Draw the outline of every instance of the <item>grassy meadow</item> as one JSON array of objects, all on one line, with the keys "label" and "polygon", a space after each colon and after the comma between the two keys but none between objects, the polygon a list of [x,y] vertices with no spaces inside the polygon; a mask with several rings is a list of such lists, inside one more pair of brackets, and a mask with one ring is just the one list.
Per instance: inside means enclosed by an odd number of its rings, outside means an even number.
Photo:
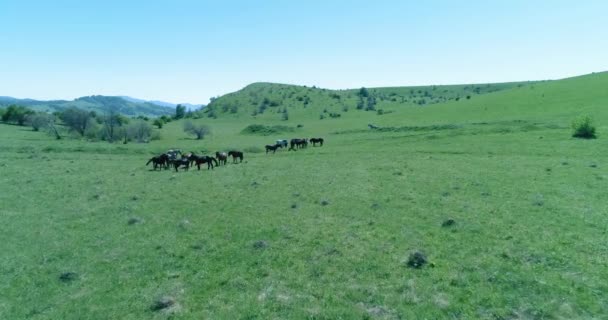
[{"label": "grassy meadow", "polygon": [[[219,117],[193,120],[210,126],[213,135],[198,141],[182,132],[182,121],[171,122],[160,130],[163,139],[146,144],[112,144],[71,139],[57,140],[24,127],[0,124],[0,319],[605,319],[608,315],[608,208],[606,204],[608,129],[608,73],[599,73],[565,80],[495,85],[437,87],[424,104],[419,104],[418,88],[382,88],[369,90],[379,97],[376,107],[386,112],[356,110],[357,90],[338,91],[258,83],[212,102]],[[171,148],[207,153],[234,148],[245,150],[245,162],[202,171],[153,171],[144,164],[152,156]],[[325,146],[265,155],[262,148],[280,138],[325,137]],[[572,139],[570,122],[581,115],[591,115],[597,124],[598,140]],[[294,131],[265,136],[240,133],[249,124],[290,126]],[[406,266],[409,254],[423,251],[429,262],[419,269]],[[279,103],[262,114],[251,116],[263,98]],[[339,118],[319,118],[324,111],[341,113]],[[164,309],[156,304],[165,297],[173,303]],[[280,109],[288,109],[289,119],[283,122]],[[369,122],[381,127],[370,131]],[[449,218],[454,225],[441,226]]]}]

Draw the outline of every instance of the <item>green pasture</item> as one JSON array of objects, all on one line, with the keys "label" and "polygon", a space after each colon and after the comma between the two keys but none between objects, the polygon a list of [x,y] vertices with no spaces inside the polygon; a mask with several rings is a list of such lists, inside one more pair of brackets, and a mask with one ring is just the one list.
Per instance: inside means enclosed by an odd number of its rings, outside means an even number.
[{"label": "green pasture", "polygon": [[[59,140],[24,127],[0,124],[0,319],[604,319],[608,314],[608,208],[606,204],[608,132],[608,73],[554,81],[493,85],[479,90],[454,87],[427,104],[391,101],[389,97],[410,97],[411,88],[368,89],[387,96],[375,106],[391,113],[355,110],[358,90],[337,91],[259,83],[216,100],[217,119],[205,117],[193,121],[208,124],[213,134],[199,141],[182,132],[183,121],[173,121],[160,129],[161,139],[148,144],[91,142],[68,137]],[[152,156],[171,148],[208,153],[235,148],[245,151],[245,162],[199,171],[153,171],[144,164]],[[296,137],[324,137],[325,146],[265,155],[263,145]],[[590,115],[598,126],[598,140],[572,139],[570,122],[581,115]],[[266,136],[240,133],[249,124],[289,126],[293,131]],[[255,104],[265,97],[281,102],[260,115],[250,116]],[[419,269],[406,266],[410,253],[424,252],[429,262]],[[325,110],[342,113],[339,118],[318,118]],[[296,98],[306,92],[312,100],[305,108]],[[288,108],[289,120],[283,121],[274,109]],[[238,105],[236,113],[221,111],[222,105]],[[173,303],[165,308],[155,304],[164,297]],[[441,226],[449,218],[454,225]],[[370,122],[381,129],[368,129]]]}]

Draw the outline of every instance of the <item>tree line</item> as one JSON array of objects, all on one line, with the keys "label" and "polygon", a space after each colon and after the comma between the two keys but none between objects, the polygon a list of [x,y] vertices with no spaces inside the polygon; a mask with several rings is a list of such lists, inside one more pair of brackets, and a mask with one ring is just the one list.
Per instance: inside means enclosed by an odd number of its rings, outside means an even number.
[{"label": "tree line", "polygon": [[[2,122],[22,126],[29,126],[35,131],[45,131],[58,139],[62,139],[66,134],[91,141],[106,141],[112,143],[120,141],[124,143],[131,142],[146,143],[152,140],[160,139],[160,133],[153,130],[153,125],[160,129],[167,123],[184,118],[197,118],[194,113],[186,111],[184,106],[178,104],[174,116],[164,115],[154,119],[150,119],[144,116],[139,116],[135,118],[129,118],[119,113],[116,108],[110,108],[101,115],[94,111],[89,111],[75,107],[71,107],[64,110],[51,113],[43,112],[38,112],[24,106],[12,105],[0,110],[0,118]],[[198,139],[202,139],[211,132],[209,127],[201,124],[195,124],[190,121],[184,121],[183,132],[194,136]]]},{"label": "tree line", "polygon": [[89,111],[75,107],[71,107],[64,110],[51,113],[39,112],[23,106],[11,105],[4,109],[0,109],[0,119],[5,123],[31,127],[35,131],[45,131],[59,139],[67,135],[72,135],[94,141],[102,141],[113,142],[122,141],[126,143],[130,141],[143,143],[148,142],[155,137],[151,126],[148,122],[146,117],[128,118],[118,113],[116,109],[111,108],[102,115],[94,111]]}]

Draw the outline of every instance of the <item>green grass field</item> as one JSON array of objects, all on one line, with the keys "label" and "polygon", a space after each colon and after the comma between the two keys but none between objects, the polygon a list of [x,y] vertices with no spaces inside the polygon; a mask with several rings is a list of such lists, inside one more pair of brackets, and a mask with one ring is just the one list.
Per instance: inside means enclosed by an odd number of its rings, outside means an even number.
[{"label": "green grass field", "polygon": [[[334,92],[320,89],[264,84],[257,84],[214,101],[219,117],[194,120],[209,125],[214,133],[200,142],[182,133],[182,121],[172,122],[160,130],[163,139],[146,144],[112,144],[71,139],[56,140],[23,127],[0,125],[0,319],[605,319],[608,314],[608,209],[605,198],[608,175],[606,160],[608,125],[608,73],[600,73],[557,81],[494,85],[475,93],[475,86],[455,86],[423,105],[399,99],[410,99],[411,88],[369,89],[387,97],[376,105],[391,114],[355,110],[357,90]],[[245,161],[208,171],[152,171],[144,165],[148,158],[169,148],[210,152],[235,148],[257,151],[278,138],[325,137],[325,146],[292,152],[245,152]],[[591,115],[597,124],[599,140],[572,139],[570,121],[582,115]],[[250,124],[293,126],[294,132],[268,136],[240,134]],[[271,106],[263,115],[250,116],[258,103],[265,97],[290,110],[287,122]],[[405,262],[413,251],[423,251],[430,262],[419,269],[409,268]],[[156,311],[153,305],[163,297],[170,297],[175,304]],[[318,119],[325,108],[341,113],[341,118]],[[311,99],[306,108],[297,98],[306,92]],[[381,126],[381,130],[367,129],[368,122]],[[454,219],[454,226],[441,226],[448,219]]]}]

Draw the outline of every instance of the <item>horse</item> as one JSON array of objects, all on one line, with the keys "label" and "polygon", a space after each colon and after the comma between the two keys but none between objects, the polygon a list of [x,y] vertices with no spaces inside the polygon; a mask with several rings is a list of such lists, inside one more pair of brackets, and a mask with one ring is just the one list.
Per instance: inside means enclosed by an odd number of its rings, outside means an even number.
[{"label": "horse", "polygon": [[221,164],[226,165],[228,156],[226,152],[216,152],[216,157],[218,161],[219,159],[219,164]]},{"label": "horse", "polygon": [[156,170],[159,165],[161,170],[165,163],[163,159],[159,156],[155,156],[155,157],[150,158],[146,164],[146,166],[150,164],[151,162],[153,165],[153,170]]},{"label": "horse", "polygon": [[288,147],[288,141],[284,139],[278,139],[280,140],[276,140],[276,145],[278,145],[282,148],[284,148]]},{"label": "horse", "polygon": [[242,163],[244,156],[243,157],[243,152],[239,151],[238,151],[233,150],[228,152],[228,156],[232,156],[233,160],[233,163],[236,163],[236,159],[239,158],[240,160],[239,164],[240,163]]},{"label": "horse", "polygon": [[309,140],[313,145],[313,147],[316,146],[317,143],[320,143],[320,146],[323,146],[324,140],[323,138],[312,138]]},{"label": "horse", "polygon": [[177,154],[182,155],[182,153],[180,149],[174,149],[176,150],[171,149],[167,151],[166,154],[170,160],[178,159],[177,158]]},{"label": "horse", "polygon": [[290,143],[290,147],[289,150],[294,150],[295,152],[297,148],[306,148],[308,144],[308,140],[307,139],[303,139],[295,138],[296,139],[291,139]]},{"label": "horse", "polygon": [[217,167],[218,163],[215,158],[208,156],[198,156],[194,154],[191,154],[188,159],[190,161],[195,163],[199,171],[200,169],[200,165],[206,163],[207,163],[208,167],[208,171],[210,169],[214,169],[214,162]]},{"label": "horse", "polygon": [[190,164],[190,163],[189,159],[185,158],[181,158],[183,159],[176,159],[170,160],[170,162],[174,167],[176,172],[178,172],[178,168],[181,166],[183,166],[186,171],[188,171]]},{"label": "horse", "polygon": [[169,168],[170,160],[170,158],[168,154],[161,154],[161,155],[157,157],[162,161],[161,166],[161,167],[164,166],[165,168],[165,170]]},{"label": "horse", "polygon": [[368,124],[368,127],[371,129],[379,129],[379,127],[377,126],[372,124]]},{"label": "horse", "polygon": [[274,155],[274,153],[275,153],[277,149],[281,147],[281,145],[277,144],[273,145],[266,145],[265,147],[266,151],[266,155],[269,151],[272,151]]}]

